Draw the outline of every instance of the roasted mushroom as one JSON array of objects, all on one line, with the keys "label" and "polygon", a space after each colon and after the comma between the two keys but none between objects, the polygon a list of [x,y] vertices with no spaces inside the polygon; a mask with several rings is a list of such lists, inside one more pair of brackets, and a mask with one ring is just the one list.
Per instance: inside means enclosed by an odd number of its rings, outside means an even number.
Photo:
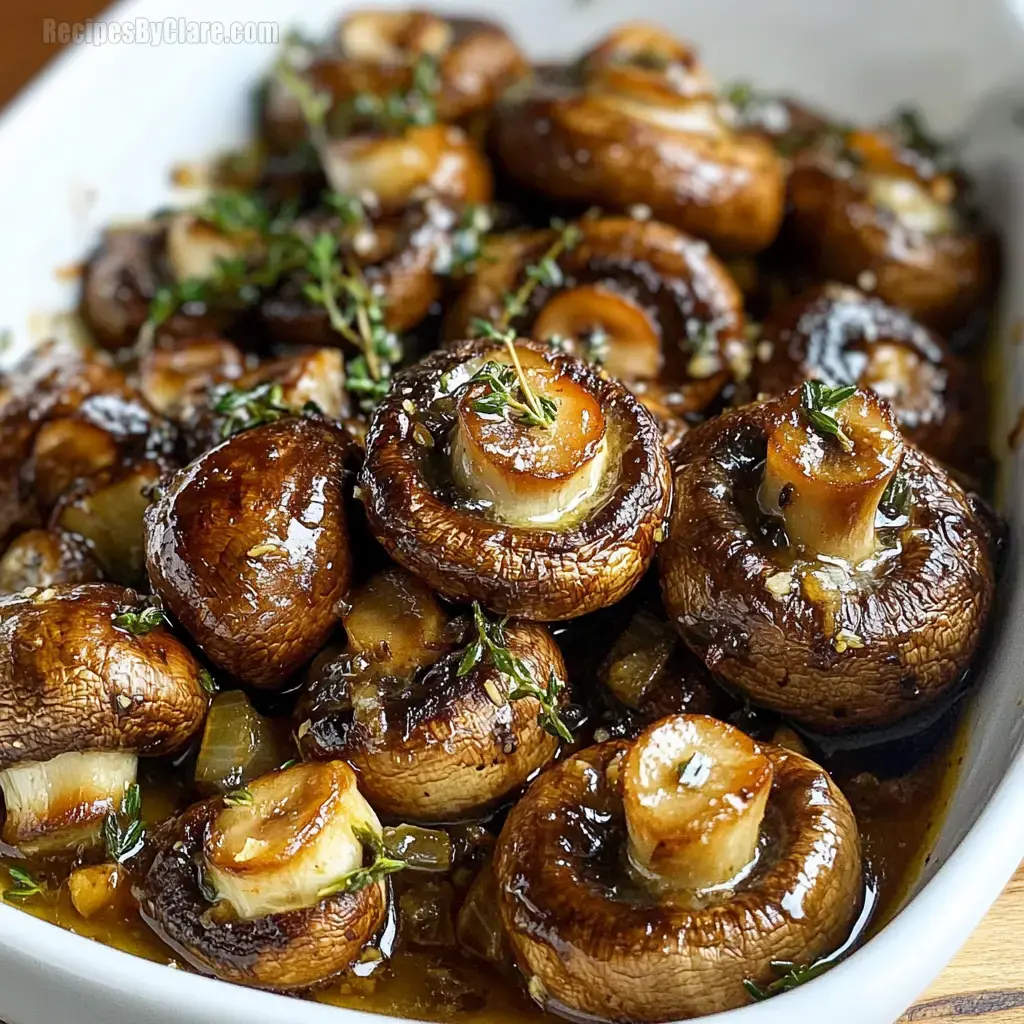
[{"label": "roasted mushroom", "polygon": [[[333,39],[321,47],[293,46],[288,58],[292,71],[307,78],[313,90],[330,98],[327,124],[341,131],[365,117],[371,101],[422,91],[441,122],[464,121],[487,110],[506,87],[527,72],[527,63],[507,33],[495,23],[465,18],[442,18],[427,11],[358,11],[343,18]],[[261,128],[264,139],[276,152],[294,150],[307,135],[307,125],[287,72],[269,79],[261,110]]]},{"label": "roasted mushroom", "polygon": [[985,412],[981,395],[966,366],[939,336],[916,322],[906,313],[852,288],[833,284],[818,287],[785,304],[766,320],[758,349],[765,357],[755,362],[749,385],[752,393],[777,396],[812,378],[833,387],[851,384],[871,389],[888,402],[904,435],[938,461],[961,468],[980,481],[987,458],[985,439]]},{"label": "roasted mushroom", "polygon": [[947,332],[960,325],[992,296],[997,272],[998,250],[993,236],[982,227],[973,211],[965,179],[951,168],[946,153],[925,134],[916,117],[906,114],[892,125],[876,131],[861,130],[829,132],[800,156],[789,178],[792,234],[819,275],[864,288],[926,323]]},{"label": "roasted mushroom", "polygon": [[824,770],[798,754],[754,742],[737,729],[705,716],[679,715],[655,723],[634,742],[612,741],[587,749],[540,776],[509,815],[498,843],[495,861],[502,917],[517,963],[537,1004],[557,1012],[620,1021],[659,1021],[704,1015],[744,1005],[750,1000],[745,983],[762,984],[773,979],[772,962],[810,964],[836,950],[848,936],[863,900],[860,843],[852,810]]},{"label": "roasted mushroom", "polygon": [[83,583],[100,581],[102,573],[86,542],[80,536],[59,530],[32,529],[20,534],[9,546],[0,561],[0,593],[16,593],[31,587],[42,590],[59,583]]},{"label": "roasted mushroom", "polygon": [[163,624],[160,609],[141,605],[133,592],[111,584],[58,585],[0,599],[0,783],[7,811],[1,838],[25,851],[60,848],[95,839],[105,814],[118,806],[127,785],[134,781],[137,756],[164,755],[180,749],[201,727],[208,701],[199,663]]},{"label": "roasted mushroom", "polygon": [[540,621],[571,618],[615,602],[632,588],[651,561],[669,504],[669,463],[654,419],[621,384],[539,342],[519,340],[502,344],[493,340],[467,341],[431,355],[398,377],[372,422],[360,485],[371,529],[395,560],[426,580],[439,594],[458,601],[478,600],[495,611]]},{"label": "roasted mushroom", "polygon": [[235,381],[245,373],[247,368],[245,356],[235,344],[225,339],[216,337],[176,339],[168,344],[151,348],[141,356],[138,367],[139,389],[148,404],[163,415],[177,418],[190,399],[210,386]]},{"label": "roasted mushroom", "polygon": [[955,688],[979,644],[992,601],[994,584],[994,543],[989,516],[929,458],[902,440],[891,409],[873,393],[810,382],[781,398],[730,412],[688,434],[678,455],[673,516],[659,561],[665,605],[687,642],[719,676],[754,702],[823,732],[882,726],[937,702]]},{"label": "roasted mushroom", "polygon": [[[557,713],[565,700],[566,668],[550,633],[540,625],[513,622],[500,626],[478,612],[469,650],[424,583],[401,570],[386,570],[354,593],[344,622],[349,641],[346,650],[315,668],[309,688],[297,710],[299,746],[306,759],[343,758],[359,773],[360,789],[378,812],[401,821],[446,822],[478,817],[515,794],[558,750],[558,736],[542,716]],[[546,708],[536,696],[519,691],[524,678],[532,682],[541,696],[551,690],[554,705]],[[516,672],[500,671],[486,644],[498,644],[503,666]]]},{"label": "roasted mushroom", "polygon": [[280,687],[318,651],[340,618],[341,602],[348,587],[351,565],[341,485],[342,465],[347,442],[340,428],[318,418],[284,418],[241,432],[210,451],[176,475],[162,495],[146,512],[146,565],[154,589],[215,665],[254,687]]},{"label": "roasted mushroom", "polygon": [[583,58],[575,74],[541,78],[532,90],[514,89],[497,105],[491,141],[499,166],[515,183],[545,197],[622,211],[641,203],[658,219],[707,240],[719,251],[733,256],[757,252],[774,240],[782,219],[785,181],[782,162],[770,144],[756,135],[735,133],[722,116],[712,85],[690,49],[655,26],[635,24],[618,29]]},{"label": "roasted mushroom", "polygon": [[365,853],[379,849],[381,827],[373,810],[358,793],[354,773],[342,762],[318,764],[301,764],[257,778],[245,790],[198,804],[160,828],[147,845],[145,873],[132,887],[145,922],[195,969],[235,983],[280,990],[307,989],[346,969],[383,928],[387,908],[386,867],[395,863],[375,856],[364,868]]},{"label": "roasted mushroom", "polygon": [[[744,377],[749,368],[741,294],[726,269],[703,243],[661,223],[625,218],[585,218],[579,222],[580,241],[559,258],[558,280],[533,290],[526,309],[511,321],[518,331],[600,364],[610,374],[622,380],[652,411],[664,418],[704,410],[731,379]],[[503,311],[503,296],[515,293],[558,234],[553,230],[490,237],[475,272],[446,318],[445,334],[452,339],[466,338],[476,317],[494,321]]]}]

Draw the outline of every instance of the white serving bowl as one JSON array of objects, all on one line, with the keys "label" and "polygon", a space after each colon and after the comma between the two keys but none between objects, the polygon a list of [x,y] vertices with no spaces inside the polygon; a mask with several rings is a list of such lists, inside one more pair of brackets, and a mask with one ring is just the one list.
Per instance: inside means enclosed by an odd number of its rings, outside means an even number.
[{"label": "white serving bowl", "polygon": [[[631,0],[471,0],[465,4],[432,0],[430,7],[480,12],[505,20],[531,54],[543,58],[578,52],[580,46],[624,18],[651,18],[697,43],[720,80],[748,78],[765,87],[792,91],[849,117],[876,117],[907,99],[920,105],[938,129],[958,132],[1008,249],[999,349],[997,437],[1004,439],[1021,403],[1024,348],[1011,342],[1024,310],[1024,131],[1012,117],[1024,100],[1019,71],[1024,45],[1024,0]],[[80,259],[106,221],[136,217],[173,198],[167,170],[178,161],[210,154],[245,137],[250,88],[273,59],[274,46],[206,44],[74,46],[13,105],[0,122],[0,281],[4,290],[0,324],[13,327],[18,350],[45,329],[41,314],[73,302],[73,287],[53,270]],[[955,794],[912,901],[885,929],[841,965],[797,991],[714,1018],[751,1024],[889,1024],[925,988],[981,919],[1024,855],[1024,732],[1022,551],[1012,548],[1003,584],[1000,624],[968,712],[969,736]],[[385,1019],[229,986],[128,956],[0,905],[0,1018],[18,1024],[342,1024]],[[163,19],[281,22],[281,36],[299,14],[280,0],[131,0],[110,10],[106,20]],[[1005,463],[1002,504],[1018,537],[1024,535],[1020,457]],[[346,0],[304,0],[300,22],[319,32],[337,17]]]}]

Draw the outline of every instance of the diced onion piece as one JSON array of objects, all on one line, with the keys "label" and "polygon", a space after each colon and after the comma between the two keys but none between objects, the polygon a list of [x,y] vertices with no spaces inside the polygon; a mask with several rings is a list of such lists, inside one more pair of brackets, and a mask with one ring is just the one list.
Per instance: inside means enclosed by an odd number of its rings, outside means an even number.
[{"label": "diced onion piece", "polygon": [[605,684],[615,697],[628,707],[638,710],[646,693],[659,677],[678,641],[678,635],[670,624],[642,609],[632,617],[625,630],[616,641],[604,663],[601,674]]},{"label": "diced onion piece", "polygon": [[646,874],[672,887],[690,890],[706,889],[736,880],[756,859],[760,827],[773,781],[771,761],[747,735],[735,727],[704,715],[674,715],[655,724],[640,735],[627,757],[621,780],[631,860]]},{"label": "diced onion piece", "polygon": [[133,753],[104,751],[100,752],[68,752],[44,762],[34,761],[22,762],[0,772],[0,784],[6,808],[6,816],[0,839],[26,853],[46,853],[96,842],[103,819],[108,812],[119,807],[127,789],[136,780],[137,758]]},{"label": "diced onion piece", "polygon": [[446,871],[451,867],[452,855],[451,838],[446,831],[438,829],[428,829],[412,825],[405,824],[392,828],[384,828],[383,838],[386,851],[390,857],[404,861],[409,868],[430,871]]},{"label": "diced onion piece", "polygon": [[167,226],[166,245],[167,259],[175,278],[180,282],[191,279],[209,279],[216,271],[220,261],[232,259],[244,255],[244,247],[186,212],[172,215]]},{"label": "diced onion piece", "polygon": [[223,809],[211,823],[204,849],[208,881],[241,918],[250,919],[315,905],[327,887],[363,864],[364,850],[355,830],[371,830],[379,836],[382,828],[373,810],[358,792],[354,771],[341,761],[299,764],[261,777],[246,787],[252,799]]},{"label": "diced onion piece", "polygon": [[217,695],[211,704],[207,717],[195,771],[196,782],[225,792],[274,769],[286,759],[270,723],[255,711],[245,694],[240,691],[227,691]]}]

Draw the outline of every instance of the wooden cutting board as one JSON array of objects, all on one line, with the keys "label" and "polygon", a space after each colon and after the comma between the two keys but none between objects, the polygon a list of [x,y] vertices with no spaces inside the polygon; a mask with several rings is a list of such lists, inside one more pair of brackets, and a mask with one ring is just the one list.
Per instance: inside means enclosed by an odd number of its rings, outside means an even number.
[{"label": "wooden cutting board", "polygon": [[[1024,1024],[1024,867],[1021,868],[971,939],[923,997],[901,1019],[899,1024],[958,1022],[962,1024]],[[5,6],[4,27],[0,34],[0,107],[56,53],[59,48],[43,38],[43,17],[74,22],[95,16],[106,4],[105,0],[26,0]]]}]

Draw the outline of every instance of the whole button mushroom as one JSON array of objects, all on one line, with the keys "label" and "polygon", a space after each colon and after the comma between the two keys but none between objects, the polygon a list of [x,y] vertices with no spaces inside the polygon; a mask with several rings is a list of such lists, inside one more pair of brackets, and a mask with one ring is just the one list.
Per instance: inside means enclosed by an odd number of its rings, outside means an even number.
[{"label": "whole button mushroom", "polygon": [[361,487],[371,529],[395,560],[427,581],[441,595],[457,601],[476,600],[498,612],[541,621],[569,619],[613,603],[631,590],[649,565],[667,513],[670,494],[667,456],[654,418],[620,383],[542,343],[500,336],[461,343],[434,353],[401,374],[379,407],[369,430]]},{"label": "whole button mushroom", "polygon": [[280,687],[319,650],[340,618],[341,603],[349,584],[351,562],[342,493],[342,466],[347,442],[340,428],[320,419],[285,418],[236,434],[177,474],[146,514],[146,563],[154,590],[214,663],[244,683],[267,688]]},{"label": "whole button mushroom", "polygon": [[560,740],[570,736],[559,714],[567,701],[567,673],[561,654],[547,628],[530,622],[493,622],[477,605],[472,625],[463,620],[444,613],[426,584],[402,570],[392,569],[377,575],[352,595],[344,622],[349,641],[344,651],[313,666],[309,685],[295,712],[297,741],[305,759],[345,759],[359,774],[361,791],[379,812],[393,818],[419,823],[448,822],[477,818],[515,796],[529,778],[557,755]]},{"label": "whole button mushroom", "polygon": [[782,220],[785,184],[783,163],[770,143],[756,135],[736,132],[722,116],[714,89],[690,48],[655,26],[637,24],[620,27],[584,57],[573,74],[540,80],[530,89],[514,89],[497,104],[490,141],[499,166],[515,183],[545,197],[623,212],[640,203],[658,219],[707,240],[718,251],[736,256],[760,251],[774,240]]},{"label": "whole button mushroom", "polygon": [[208,704],[208,682],[201,665],[164,624],[158,608],[139,604],[135,593],[114,584],[57,585],[0,599],[0,783],[6,808],[2,839],[26,852],[59,850],[95,840],[105,814],[118,807],[127,787],[135,780],[137,757],[169,755],[182,748],[202,727]]},{"label": "whole button mushroom", "polygon": [[497,844],[495,863],[502,920],[518,966],[536,1002],[561,1014],[615,1020],[660,1021],[702,1016],[749,1003],[748,986],[772,982],[775,962],[809,965],[835,951],[848,938],[863,901],[860,840],[851,808],[824,770],[800,754],[754,742],[736,728],[702,715],[675,715],[653,724],[633,742],[613,740],[584,750],[539,776],[509,815]]},{"label": "whole button mushroom", "polygon": [[340,761],[297,765],[259,777],[243,789],[196,805],[164,824],[149,838],[133,888],[144,921],[195,969],[235,983],[278,990],[300,990],[314,986],[345,970],[382,931],[388,909],[386,874],[405,866],[382,855],[381,823],[357,790],[354,772]]},{"label": "whole button mushroom", "polygon": [[993,600],[998,527],[992,515],[925,455],[904,442],[890,407],[872,392],[809,382],[780,398],[736,409],[688,433],[679,454],[669,537],[659,556],[665,606],[686,641],[722,679],[756,703],[821,732],[884,726],[935,703],[954,692],[979,645]]}]

